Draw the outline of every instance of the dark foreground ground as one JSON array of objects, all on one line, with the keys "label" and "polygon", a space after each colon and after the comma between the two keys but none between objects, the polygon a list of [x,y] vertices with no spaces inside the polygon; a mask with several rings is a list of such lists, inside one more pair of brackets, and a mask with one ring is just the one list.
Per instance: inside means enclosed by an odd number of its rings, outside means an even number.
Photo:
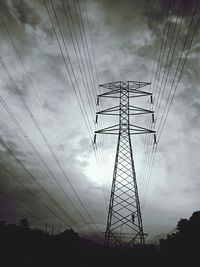
[{"label": "dark foreground ground", "polygon": [[191,267],[196,266],[200,266],[200,212],[195,212],[189,220],[185,219],[181,219],[177,225],[177,233],[171,235],[165,240],[161,240],[159,246],[152,245],[148,245],[141,247],[135,247],[130,250],[105,248],[97,243],[81,238],[71,229],[64,232],[58,235],[50,235],[39,230],[31,230],[29,225],[26,219],[22,220],[19,225],[13,224],[8,225],[0,221],[0,266],[5,267],[9,266],[16,267],[20,266],[33,267],[37,267],[41,266],[48,267],[60,267],[64,266],[77,267],[91,267],[124,266],[160,266],[186,266]]},{"label": "dark foreground ground", "polygon": [[49,235],[37,230],[23,229],[15,225],[12,225],[0,230],[0,240],[1,262],[0,266],[11,266],[15,267],[22,266],[32,267],[45,266],[52,266],[57,267],[66,266],[70,266],[74,267],[79,266],[103,266],[135,266],[136,263],[140,263],[140,267],[145,263],[153,263],[154,266],[158,261],[159,254],[157,246],[151,246],[140,248],[138,247],[131,250],[119,249],[107,249],[96,243],[81,238],[74,233],[73,230],[67,230],[66,232],[59,235]]}]

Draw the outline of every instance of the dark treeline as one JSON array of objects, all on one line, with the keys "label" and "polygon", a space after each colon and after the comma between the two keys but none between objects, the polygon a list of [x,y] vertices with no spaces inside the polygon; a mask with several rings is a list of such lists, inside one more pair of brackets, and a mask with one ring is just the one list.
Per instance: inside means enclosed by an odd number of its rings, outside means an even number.
[{"label": "dark treeline", "polygon": [[[160,251],[163,259],[170,260],[175,259],[177,262],[182,263],[188,266],[195,266],[199,266],[200,246],[200,211],[195,211],[189,219],[181,219],[177,224],[176,228],[177,232],[167,236],[167,239],[160,239]],[[194,265],[190,264],[195,263]]]},{"label": "dark treeline", "polygon": [[154,266],[183,266],[185,263],[189,266],[196,266],[191,264],[199,259],[200,247],[200,210],[193,213],[189,219],[181,219],[177,225],[177,232],[168,236],[165,240],[160,240],[160,246],[148,245],[141,247],[136,247],[128,249],[108,248],[107,249],[95,242],[84,239],[80,237],[71,228],[59,234],[51,235],[39,229],[31,229],[27,219],[21,219],[19,225],[13,224],[6,224],[4,221],[0,222],[0,248],[1,254],[0,254],[2,266],[28,266],[32,267],[45,266],[53,266],[57,267],[66,266],[124,266]]}]

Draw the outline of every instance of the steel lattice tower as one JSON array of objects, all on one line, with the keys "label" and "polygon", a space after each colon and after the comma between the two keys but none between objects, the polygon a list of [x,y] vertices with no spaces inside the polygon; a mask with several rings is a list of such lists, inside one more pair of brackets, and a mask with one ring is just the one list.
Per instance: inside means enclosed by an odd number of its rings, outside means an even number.
[{"label": "steel lattice tower", "polygon": [[98,119],[98,115],[115,115],[119,116],[119,124],[114,125],[97,131],[95,132],[94,143],[96,143],[96,134],[111,134],[118,135],[118,140],[116,154],[111,192],[107,222],[107,226],[105,234],[105,246],[120,246],[125,247],[137,244],[143,245],[145,243],[140,206],[133,155],[131,140],[131,134],[137,134],[154,133],[154,143],[155,141],[155,131],[134,125],[130,123],[130,116],[152,113],[152,121],[154,121],[154,115],[153,111],[137,107],[130,104],[130,100],[135,97],[150,96],[151,101],[152,103],[152,93],[146,92],[140,89],[145,86],[151,84],[146,82],[128,81],[124,82],[121,81],[99,85],[109,91],[98,95],[97,100],[97,106],[99,103],[99,97],[117,98],[119,102],[118,105],[104,110],[98,111],[96,115],[96,123]]}]

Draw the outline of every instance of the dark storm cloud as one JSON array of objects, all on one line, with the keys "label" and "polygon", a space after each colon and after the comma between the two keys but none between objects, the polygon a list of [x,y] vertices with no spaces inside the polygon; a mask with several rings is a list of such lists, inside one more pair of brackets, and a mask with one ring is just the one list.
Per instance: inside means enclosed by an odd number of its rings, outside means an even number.
[{"label": "dark storm cloud", "polygon": [[[36,11],[38,9],[34,9],[34,6],[32,3],[28,2],[21,0],[7,1],[2,0],[1,3],[1,9],[0,13],[1,17],[8,27],[12,27],[13,33],[12,33],[18,40],[23,41],[24,39],[24,44],[25,46],[26,37],[28,37],[23,34],[26,32],[26,26],[27,26],[35,28],[40,22],[41,21],[39,16]],[[38,5],[36,0],[34,3],[37,5]]]},{"label": "dark storm cloud", "polygon": [[[196,134],[199,130],[196,119],[199,115],[198,104],[194,104],[199,101],[198,95],[199,93],[198,82],[199,84],[198,70],[199,60],[195,59],[196,48],[193,52],[194,60],[189,58],[185,67],[181,82],[178,89],[176,101],[176,105],[170,115],[168,127],[168,135],[164,135],[161,148],[164,147],[166,152],[161,155],[159,151],[157,162],[163,162],[164,164],[161,168],[160,173],[154,175],[154,185],[157,183],[153,191],[155,197],[153,202],[150,201],[148,208],[158,210],[158,220],[163,217],[166,225],[173,216],[173,223],[175,224],[181,214],[181,204],[177,199],[179,196],[183,202],[185,197],[190,203],[184,211],[186,217],[191,211],[191,206],[198,207],[198,202],[197,197],[199,188],[196,182],[198,180],[196,160],[198,153],[198,141],[197,137],[190,139],[192,131],[186,132],[186,127],[191,123],[195,129]],[[112,79],[112,73],[116,64],[118,68],[114,77],[117,79],[124,77],[136,76],[141,79],[146,76],[151,72],[150,65],[154,58],[154,52],[156,45],[156,40],[160,30],[163,34],[163,24],[166,18],[164,16],[171,1],[166,1],[154,3],[155,1],[148,2],[138,1],[125,2],[115,1],[98,1],[97,4],[100,8],[98,12],[102,12],[102,21],[93,29],[96,35],[97,43],[100,42],[102,47],[106,43],[104,51],[106,55],[113,55],[108,59],[113,59],[112,64],[106,66],[105,62],[102,63],[101,76],[106,80]],[[173,27],[175,23],[173,16],[180,15],[178,11],[180,4],[184,11],[180,16],[184,16],[176,51],[173,62],[173,68],[169,78],[170,81],[173,76],[187,32],[191,19],[191,15],[194,9],[194,1],[173,1],[177,8],[170,12],[170,16],[167,22],[167,27]],[[190,178],[194,176],[194,182],[197,186],[193,192],[193,196],[188,194],[187,189],[184,191],[184,186],[191,186]],[[170,195],[171,198],[170,205],[165,208],[160,206],[156,199],[160,197],[161,203],[165,203]],[[192,46],[194,48],[199,42],[197,33]],[[187,84],[193,88],[193,96],[188,92]],[[174,208],[178,213],[174,212],[169,219],[169,210]],[[193,164],[189,163],[188,154],[192,159]],[[191,113],[194,114],[194,120],[190,121]],[[197,148],[190,154],[190,147]],[[197,9],[195,20],[196,22],[199,10]],[[127,60],[128,57],[132,59],[132,63]],[[147,32],[151,38],[145,37]],[[171,178],[168,184],[168,175]],[[138,74],[139,69],[143,75]],[[176,165],[177,157],[180,159]],[[186,167],[187,172],[183,173]],[[198,49],[196,56],[198,59]],[[187,78],[189,72],[190,77]],[[190,103],[187,102],[190,98]],[[176,23],[179,24],[180,20]]]},{"label": "dark storm cloud", "polygon": [[[56,212],[62,219],[63,214],[55,204],[54,198],[59,203],[67,203],[65,198],[55,185],[55,182],[50,180],[45,174],[38,170],[38,165],[26,154],[21,152],[20,147],[13,143],[7,141],[7,146],[24,166],[26,166],[27,172],[14,160],[13,156],[6,152],[1,151],[1,175],[0,184],[1,192],[9,195],[10,199],[15,201],[10,203],[5,201],[3,206],[3,210],[1,210],[1,216],[5,215],[3,211],[6,209],[6,217],[10,220],[17,220],[17,214],[24,214],[24,211],[17,206],[15,200],[20,203],[23,203],[23,206],[29,210],[34,210],[35,214],[41,214],[41,217],[48,223],[52,223],[52,214],[40,203],[43,203]],[[68,173],[69,177],[73,179],[73,185],[77,188],[80,195],[85,194],[86,192],[90,193],[90,187],[93,188],[93,184],[84,183],[80,180],[88,180],[83,174],[80,174],[82,164],[84,164],[84,161],[77,158],[77,160],[73,162],[73,158],[76,155],[72,155],[72,150],[70,153],[70,160],[67,165],[72,169]],[[63,189],[68,193],[69,197],[75,197],[70,191],[68,187],[63,186]],[[68,211],[73,216],[74,211],[68,202],[67,213]],[[85,197],[85,201],[90,203],[90,197]],[[74,201],[75,206],[79,206],[75,199]],[[48,194],[44,191],[48,188]],[[78,184],[82,183],[81,189]],[[99,190],[95,190],[97,195]],[[60,222],[58,223],[62,225],[64,223]],[[77,149],[74,153],[78,153]],[[61,185],[62,183],[62,179],[60,179]],[[90,204],[91,208],[94,206]],[[77,168],[79,165],[79,171]]]},{"label": "dark storm cloud", "polygon": [[[155,176],[160,178],[156,182],[162,186],[158,186],[154,192],[156,197],[160,196],[162,200],[162,191],[166,199],[161,201],[166,202],[170,193],[172,201],[169,207],[171,208],[176,203],[177,212],[176,219],[173,219],[174,224],[181,212],[177,209],[181,204],[176,200],[178,195],[182,199],[187,198],[192,201],[188,206],[185,212],[189,214],[192,203],[198,195],[199,187],[198,179],[198,175],[195,171],[198,167],[195,163],[198,152],[198,139],[191,136],[192,130],[186,132],[186,128],[189,124],[195,128],[195,131],[199,131],[198,120],[196,120],[199,116],[198,104],[199,100],[199,79],[198,74],[199,56],[197,47],[197,55],[193,50],[194,59],[189,57],[177,94],[176,109],[176,116],[170,114],[170,124],[167,128],[171,129],[169,135],[163,137],[167,141],[162,141],[162,145],[166,151],[162,156],[158,156],[157,162],[166,162],[167,173],[171,178],[171,186],[166,182],[170,179],[164,174],[165,166],[163,166],[163,172]],[[167,0],[159,5],[155,5],[152,0],[152,6],[148,10],[145,8],[142,13],[139,7],[140,3],[142,8],[146,6],[141,3],[137,2],[138,11],[135,19],[130,16],[132,8],[135,3],[131,2],[129,11],[127,5],[123,8],[122,3],[116,2],[116,6],[111,0],[105,3],[105,10],[108,27],[116,29],[118,38],[114,41],[121,44],[121,51],[125,52],[123,56],[136,54],[139,58],[143,59],[143,68],[141,62],[136,67],[148,71],[149,60],[153,60],[154,53],[152,53],[156,46],[156,39],[161,28],[163,34],[162,27],[166,17],[161,14],[167,10],[166,6],[170,4]],[[180,4],[186,10],[182,14],[184,21],[178,43],[174,61],[174,70],[180,56],[180,52],[184,42],[191,19],[191,14],[194,9],[194,2],[184,1]],[[139,28],[140,36],[142,35],[142,25],[146,25],[152,38],[150,44],[143,39],[138,48],[135,48],[136,44],[131,43],[129,37],[132,33],[130,28],[122,30],[127,21],[125,22],[122,20],[127,16],[129,22],[134,26],[134,31]],[[191,185],[191,176],[194,176],[194,182],[197,186],[193,193],[193,197],[187,193],[187,189],[183,192],[182,187]],[[164,213],[169,214],[163,208],[158,207],[159,219]],[[192,47],[195,47],[199,41],[197,32]],[[178,14],[178,9],[179,1],[177,1],[175,10],[172,15],[174,16]],[[148,209],[152,204],[152,210],[156,204],[156,199],[152,203],[150,198],[150,204],[148,204]],[[168,20],[167,25],[172,27],[175,20]],[[183,159],[176,166],[177,159],[177,155]],[[138,14],[140,14],[140,25],[136,24]],[[190,147],[196,147],[197,150],[190,153]],[[119,17],[120,25],[116,25],[117,17]],[[128,36],[125,43],[123,38],[125,34]],[[192,159],[193,164],[190,165],[189,154]],[[197,9],[195,20],[196,22],[199,9]],[[170,74],[170,80],[174,73],[173,70]],[[194,120],[190,121],[189,117],[194,116]],[[194,206],[198,207],[198,200]],[[181,128],[177,127],[179,121]],[[164,220],[169,221],[165,215]],[[185,167],[188,171],[184,174]],[[130,70],[130,67],[127,63],[126,65]],[[183,186],[177,186],[178,183]],[[113,3],[112,9],[111,6],[111,2]],[[183,172],[177,171],[182,169]],[[120,73],[121,77],[124,74]],[[196,86],[194,81],[197,81]],[[190,88],[187,87],[187,82]],[[181,140],[178,136],[181,135]],[[173,188],[178,189],[173,191]],[[188,47],[186,45],[185,51]],[[172,150],[174,152],[172,157]],[[165,193],[165,186],[167,190]],[[126,49],[123,49],[125,45]]]},{"label": "dark storm cloud", "polygon": [[177,5],[179,5],[183,11],[182,15],[187,17],[191,15],[193,12],[194,8],[198,5],[198,1],[194,0],[186,1],[188,0],[182,0],[168,1],[162,0],[162,4],[161,6],[163,10],[167,10],[170,6],[171,7],[178,13],[176,14],[179,14],[177,9]]},{"label": "dark storm cloud", "polygon": [[[21,182],[31,190],[34,189],[36,195],[38,193],[37,192],[34,188],[34,181],[28,182],[28,178],[23,172],[20,168],[18,164],[14,161],[12,156],[4,150],[3,152],[1,148],[0,159],[1,157],[1,167],[0,165],[1,171],[0,184],[1,192],[9,195],[10,198],[14,200],[17,199],[17,200],[27,204],[27,206],[32,206],[33,201],[30,197],[29,193],[26,192],[23,187],[20,186],[20,182]],[[15,209],[18,207],[16,207],[14,202],[6,202],[4,198],[4,208],[6,208],[7,216],[4,218],[8,217],[12,218],[16,215],[13,216],[12,212],[16,213]],[[10,142],[7,142],[7,146],[14,151],[15,155],[20,159],[25,158],[25,155],[20,151],[19,150],[15,144]],[[13,176],[9,174],[12,172]],[[18,180],[19,182],[16,181]],[[39,193],[38,196],[39,198]]]},{"label": "dark storm cloud", "polygon": [[37,26],[40,22],[41,21],[39,16],[36,12],[34,8],[29,5],[29,4],[22,0],[16,0],[12,2],[14,8],[14,12],[16,12],[18,18],[21,23],[25,25],[29,25],[33,27]]},{"label": "dark storm cloud", "polygon": [[[12,1],[8,3],[3,1],[2,17],[11,34],[14,39],[18,51],[25,63],[26,69],[28,64],[28,71],[31,79],[34,79],[34,87],[37,83],[41,89],[39,93],[43,100],[43,106],[48,112],[51,111],[50,116],[58,119],[56,131],[61,133],[61,138],[59,135],[59,146],[54,139],[54,134],[48,137],[53,140],[54,150],[59,159],[64,159],[64,167],[67,171],[67,176],[76,189],[79,196],[94,212],[99,217],[99,213],[94,210],[101,205],[100,201],[102,197],[100,196],[97,201],[91,202],[94,190],[96,198],[99,194],[100,188],[96,186],[96,182],[91,181],[84,175],[84,171],[88,164],[91,152],[91,147],[87,145],[89,143],[84,136],[83,129],[81,136],[78,131],[81,126],[73,123],[81,116],[74,102],[74,94],[73,90],[69,90],[69,83],[66,79],[66,71],[64,67],[63,60],[53,34],[52,27],[48,18],[44,5],[42,5],[42,13],[36,12],[38,6],[38,2],[30,3],[27,1]],[[16,137],[7,135],[6,142],[25,166],[43,185],[58,202],[61,206],[67,203],[67,211],[79,222],[79,217],[55,184],[44,171],[40,161],[36,161],[29,155],[29,151],[24,148]],[[30,193],[20,186],[16,181],[12,183],[13,178],[3,172],[1,174],[1,180],[3,184],[2,189],[11,196],[14,201],[25,202],[27,208],[31,208],[37,214],[42,214],[42,218],[50,223],[54,217],[33,198],[30,197]],[[29,83],[25,83],[27,79],[26,75],[22,74],[22,69],[15,68],[19,63],[17,58],[10,57],[10,51],[15,54],[5,29],[0,33],[4,38],[4,42],[5,46],[2,46],[1,53],[5,55],[9,68],[17,69],[18,73],[14,76],[20,89],[20,96],[24,98],[33,109],[33,113],[41,111],[41,107],[37,110],[38,104],[32,99],[33,89]],[[3,165],[17,176],[34,194],[51,208],[60,213],[58,208],[44,192],[40,186],[20,168],[13,158],[4,153],[3,158]],[[27,113],[18,101],[19,97],[10,85],[8,81],[4,80],[4,87],[8,88],[8,94],[4,96],[9,101],[10,94],[15,97],[12,102],[12,110],[18,109],[18,113],[20,116],[20,123],[25,129],[26,134],[39,146],[43,143],[41,139],[35,131],[31,133],[32,123]],[[80,205],[62,173],[43,144],[39,152],[46,162],[54,171],[56,178],[73,201],[76,206],[80,209]],[[62,5],[55,3],[57,13],[59,13]],[[59,14],[61,26],[63,23],[63,12]],[[13,216],[17,213],[22,215],[22,210],[17,209]],[[8,218],[12,218],[12,209],[7,215]],[[49,130],[49,127],[46,121],[42,121],[44,127],[45,124]],[[14,140],[15,146],[10,145],[10,140]],[[74,107],[77,114],[70,116],[74,111]],[[72,55],[71,61],[75,62]],[[9,177],[6,181],[3,177]],[[36,118],[41,120],[40,116]],[[66,98],[68,102],[66,106]]]},{"label": "dark storm cloud", "polygon": [[143,16],[144,11],[148,5],[146,1],[131,1],[126,0],[122,2],[123,1],[116,1],[113,0],[109,1],[103,1],[99,2],[99,3],[104,10],[104,17],[105,21],[104,22],[114,31],[116,31],[119,37],[125,35],[126,35],[133,31],[137,31],[142,29],[143,28],[143,24],[146,22],[144,17],[144,21],[141,20],[141,16]]},{"label": "dark storm cloud", "polygon": [[[16,42],[17,49],[22,57],[29,74],[42,100],[42,108],[39,104],[15,54],[6,32],[2,24],[1,31],[2,40],[1,53],[19,86],[22,95],[29,104],[66,172],[81,198],[98,221],[104,223],[106,217],[101,194],[101,188],[97,178],[97,171],[91,159],[93,155],[91,144],[87,136],[82,117],[61,56],[43,1],[9,1],[3,0],[1,4],[1,15]],[[198,153],[199,133],[199,78],[198,72],[199,38],[195,38],[192,50],[192,56],[188,59],[182,81],[181,88],[178,92],[175,106],[169,121],[170,133],[164,136],[162,145],[158,150],[158,165],[153,178],[153,185],[149,194],[148,209],[144,214],[147,230],[153,228],[153,232],[157,232],[172,228],[181,215],[181,203],[177,202],[177,198],[187,199],[189,203],[185,213],[189,213],[197,205],[198,185],[198,163],[196,159]],[[150,80],[153,64],[157,38],[165,20],[164,14],[170,3],[177,6],[168,20],[166,25],[173,27],[178,8],[179,1],[127,1],[102,0],[100,1],[88,1],[89,11],[89,21],[91,25],[97,59],[97,65],[100,76],[100,83],[121,79]],[[14,95],[13,90],[5,76],[1,80],[2,93],[28,135],[52,170],[58,180],[77,206],[80,207],[62,173],[56,164],[24,108],[18,101],[18,95]],[[16,155],[38,179],[65,208],[77,218],[78,217],[54,183],[43,170],[42,163],[30,156],[29,151],[14,133],[21,135],[14,124],[11,125],[12,133],[7,127],[8,114],[1,126],[1,135],[8,146],[13,150]],[[52,216],[34,201],[16,182],[12,184],[12,178],[2,172],[0,179],[1,187],[15,199],[25,202],[27,207],[31,207],[45,218],[52,220]],[[13,159],[4,150],[1,154],[4,166],[13,172],[40,198],[57,211],[58,207],[43,192],[19,167]],[[81,84],[80,74],[77,70],[77,63],[61,3],[61,1],[53,1],[67,44],[73,65],[76,69],[78,80]],[[183,25],[177,51],[181,48],[190,22],[194,1],[180,1],[185,10]],[[79,42],[80,34],[73,1],[69,1]],[[85,3],[80,1],[84,21],[86,24]],[[114,150],[116,144],[114,139],[107,143],[110,150]],[[57,142],[54,134],[50,129],[51,123],[56,130],[59,142]],[[47,1],[54,22],[56,22],[50,2]],[[50,122],[46,120],[43,110],[47,111]],[[177,62],[180,54],[177,52],[173,64]],[[104,142],[99,138],[99,147]],[[143,145],[137,138],[136,144]],[[193,163],[189,164],[188,154]],[[188,183],[191,178],[194,186]],[[194,137],[188,139],[189,134]],[[194,148],[190,153],[190,146]],[[107,182],[110,182],[111,173]],[[168,207],[164,204],[169,202]],[[159,218],[162,223],[158,224]]]}]

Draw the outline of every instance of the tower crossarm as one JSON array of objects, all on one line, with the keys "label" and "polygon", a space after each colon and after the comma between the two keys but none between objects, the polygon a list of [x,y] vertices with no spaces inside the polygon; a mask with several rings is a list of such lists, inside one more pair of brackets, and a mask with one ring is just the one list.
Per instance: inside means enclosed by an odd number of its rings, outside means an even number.
[{"label": "tower crossarm", "polygon": [[[150,92],[148,92],[141,90],[133,88],[129,88],[130,89],[127,89],[128,94],[129,92],[129,98],[141,97],[148,96],[152,96],[152,93]],[[104,93],[100,94],[97,95],[97,98],[103,97],[112,98],[120,98],[121,89],[119,88],[115,89],[114,89]]]},{"label": "tower crossarm", "polygon": [[[130,105],[129,106],[129,114],[130,116],[134,115],[138,115],[149,114],[149,113],[153,114],[154,112],[154,111],[138,107]],[[102,110],[99,111],[95,113],[98,115],[112,115],[116,116],[115,115],[119,116],[120,114],[120,105],[119,105],[117,106],[116,106]]]},{"label": "tower crossarm", "polygon": [[150,96],[150,103],[153,104],[153,100],[152,93],[140,89],[150,84],[146,82],[130,81],[117,81],[100,85],[100,87],[107,90],[106,92],[102,93],[97,96],[97,106],[99,106],[99,100],[102,98],[113,98],[113,101],[118,101],[118,105],[113,106],[96,112],[96,123],[98,123],[98,115],[105,115],[118,116],[119,120],[117,124],[101,129],[95,131],[94,140],[94,144],[96,144],[96,138],[97,134],[117,135],[118,137],[112,184],[106,230],[105,235],[105,246],[131,246],[137,244],[141,245],[145,243],[145,235],[143,232],[142,218],[141,214],[139,197],[132,149],[131,138],[132,135],[147,134],[154,134],[154,143],[156,143],[156,133],[154,130],[145,128],[131,123],[129,117],[141,115],[152,115],[152,123],[154,123],[154,111],[133,105],[130,103],[132,98]]},{"label": "tower crossarm", "polygon": [[130,90],[135,88],[136,89],[141,88],[145,86],[152,84],[148,82],[132,81],[118,81],[116,82],[112,82],[99,85],[100,87],[111,90],[114,89],[121,89],[119,88],[124,87],[128,85]]},{"label": "tower crossarm", "polygon": [[[153,134],[157,133],[153,130],[151,130],[146,128],[140,127],[132,124],[128,125],[130,126],[129,130],[130,135],[141,134],[146,134],[151,133],[149,134],[155,133]],[[107,134],[118,135],[120,131],[120,124],[117,124],[106,128],[100,129],[102,130],[95,131],[95,134]]]}]

